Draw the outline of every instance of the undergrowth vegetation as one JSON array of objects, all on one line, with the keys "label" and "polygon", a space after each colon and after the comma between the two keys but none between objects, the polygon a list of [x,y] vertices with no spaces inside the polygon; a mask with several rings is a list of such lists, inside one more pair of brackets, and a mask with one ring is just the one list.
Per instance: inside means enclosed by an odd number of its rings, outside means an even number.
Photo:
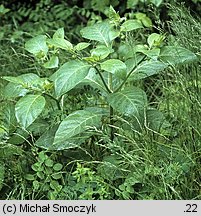
[{"label": "undergrowth vegetation", "polygon": [[[2,29],[0,36],[0,104],[0,199],[127,199],[157,199],[201,199],[200,169],[201,155],[201,122],[199,118],[201,112],[200,37],[201,30],[200,18],[189,8],[187,3],[177,4],[173,1],[154,0],[144,1],[100,1],[61,1],[39,0],[35,4],[4,2],[0,7],[0,14]],[[192,1],[192,5],[197,6],[197,13],[200,9],[200,1]]]}]

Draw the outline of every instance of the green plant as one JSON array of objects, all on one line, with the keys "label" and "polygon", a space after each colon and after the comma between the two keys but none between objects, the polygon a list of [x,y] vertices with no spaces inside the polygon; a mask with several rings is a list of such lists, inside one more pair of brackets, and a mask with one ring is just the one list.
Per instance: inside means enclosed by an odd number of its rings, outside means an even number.
[{"label": "green plant", "polygon": [[151,3],[158,7],[159,6],[160,6],[163,1],[164,0],[128,0],[127,3],[127,8],[132,8],[136,7],[139,3],[150,4]]},{"label": "green plant", "polygon": [[[120,17],[111,6],[110,8],[109,19],[84,28],[80,31],[82,36],[92,42],[82,42],[74,45],[65,38],[63,28],[57,30],[51,39],[44,35],[37,36],[26,42],[25,48],[44,64],[45,68],[56,68],[59,64],[58,49],[66,50],[68,61],[49,77],[42,78],[35,74],[31,73],[21,75],[16,77],[6,76],[2,78],[10,82],[5,88],[5,97],[17,99],[15,106],[15,117],[20,126],[25,130],[29,130],[35,121],[41,114],[47,112],[47,105],[52,106],[54,111],[59,111],[59,118],[35,143],[36,146],[50,150],[59,150],[73,148],[85,142],[87,138],[97,134],[93,129],[101,127],[109,132],[111,141],[115,140],[115,125],[118,124],[118,116],[124,116],[131,119],[134,118],[136,123],[132,123],[134,128],[139,123],[141,127],[159,124],[158,131],[163,125],[163,120],[156,123],[155,121],[161,113],[154,110],[149,106],[145,92],[141,88],[134,86],[138,81],[148,77],[176,64],[183,64],[196,59],[195,54],[184,48],[176,46],[163,46],[164,36],[159,34],[153,33],[148,36],[146,44],[129,44],[123,38],[132,31],[134,32],[143,30],[147,24],[143,22],[143,16],[136,14],[136,19],[126,20]],[[83,85],[88,85],[98,90],[98,99],[90,104],[90,107],[84,107],[71,113],[66,110],[66,98],[74,91],[78,88],[82,88]]]},{"label": "green plant", "polygon": [[7,8],[6,9],[2,3],[0,6],[0,16],[2,16],[10,11],[11,10]]},{"label": "green plant", "polygon": [[45,199],[43,198],[52,199],[98,199],[103,199],[108,198],[109,194],[109,187],[100,176],[96,175],[96,173],[89,168],[85,167],[78,162],[76,169],[71,173],[66,172],[62,164],[54,161],[53,157],[47,155],[45,151],[38,152],[37,161],[31,166],[33,174],[26,174],[24,178],[32,183],[30,190],[31,199]]},{"label": "green plant", "polygon": [[[148,101],[138,116],[118,111],[115,106],[109,103],[109,94],[98,73],[98,68],[108,86],[108,72],[104,70],[106,60],[119,60],[128,66],[132,64],[132,59],[145,58],[138,68],[151,58],[154,64],[157,60],[163,62],[162,53],[167,44],[180,50],[179,46],[191,50],[200,58],[200,23],[195,14],[199,11],[199,1],[189,1],[184,3],[192,9],[187,9],[179,4],[171,9],[173,1],[169,1],[168,8],[164,3],[159,7],[155,7],[148,1],[101,1],[80,1],[74,0],[70,2],[62,1],[55,5],[53,1],[45,0],[39,0],[35,5],[25,4],[21,1],[15,6],[12,1],[3,1],[5,7],[11,9],[7,14],[0,13],[2,30],[0,34],[1,54],[0,52],[1,75],[8,76],[0,81],[0,199],[7,199],[170,199],[200,199],[200,153],[201,141],[199,114],[200,116],[200,62],[189,64],[171,62],[162,74],[157,72],[150,76],[141,79],[142,73],[138,79],[134,79],[135,69],[120,91],[133,86],[146,92]],[[61,123],[69,116],[79,110],[89,111],[100,110],[101,120],[97,125],[84,128],[81,133],[63,141],[63,145],[53,146],[55,136]],[[55,94],[55,88],[58,83],[50,79],[51,75],[65,64],[73,61],[90,64],[90,70],[86,77],[75,86],[60,97]],[[22,127],[16,116],[16,102],[30,95],[40,95],[45,98],[45,105],[42,111],[29,126]],[[92,40],[88,43],[78,34],[83,25],[100,27],[102,22],[108,22],[110,27],[120,34],[108,45],[109,49],[105,49],[104,43]],[[45,162],[41,163],[41,154],[45,154],[50,164],[62,164],[62,178],[54,179],[53,174],[58,174],[52,167],[47,167]],[[54,37],[50,37],[53,31],[65,25],[65,36],[59,42]],[[116,73],[112,74],[114,91],[123,80]],[[153,34],[154,29],[162,27],[167,24],[169,31],[164,34]],[[42,49],[38,51],[31,51],[32,56],[26,51],[38,46],[38,41]],[[64,81],[70,71],[68,65],[62,73]],[[153,53],[149,45],[154,37],[158,41],[153,46]],[[116,14],[112,9],[108,8],[110,3],[120,12]],[[113,117],[110,121],[110,105],[113,106]],[[69,45],[65,40],[72,43],[72,49],[68,50],[65,46]],[[168,14],[160,21],[161,9],[163,14]],[[138,23],[138,29],[132,30],[134,23]],[[63,29],[59,29],[56,33],[64,35]],[[146,67],[145,75],[152,70]],[[103,21],[104,16],[109,16],[109,20]],[[47,33],[35,39],[35,35]],[[34,36],[32,40],[27,41],[30,35]],[[66,86],[73,83],[68,79]],[[107,50],[112,52],[106,58]],[[190,53],[192,60],[196,57]],[[26,46],[27,50],[23,49],[26,40]],[[100,53],[99,59],[94,57]],[[49,151],[34,147],[38,146]],[[38,169],[44,169],[40,174]],[[44,188],[49,187],[49,193]],[[127,31],[123,31],[123,24]],[[11,82],[6,86],[9,78]],[[49,169],[53,173],[48,175]],[[173,32],[174,37],[168,33]],[[46,179],[51,179],[51,184]],[[48,46],[48,51],[44,47]]]},{"label": "green plant", "polygon": [[65,172],[62,171],[63,165],[60,163],[55,162],[43,151],[42,151],[38,153],[37,162],[31,166],[32,170],[36,173],[32,174],[27,174],[25,175],[25,179],[29,181],[32,181],[32,185],[33,191],[31,195],[32,199],[36,199],[38,197],[42,198],[44,196],[48,198],[49,199],[56,199],[60,194],[63,187],[62,182],[64,181],[63,177],[63,173]]},{"label": "green plant", "polygon": [[[74,191],[76,191],[78,200],[79,199],[85,199],[89,200],[94,199],[99,199],[103,200],[104,199],[108,199],[110,194],[108,185],[104,182],[103,178],[102,178],[89,168],[87,167],[85,167],[79,163],[77,163],[77,167],[75,171],[72,174],[71,183],[72,186]],[[73,185],[72,183],[73,181],[74,183]]]}]

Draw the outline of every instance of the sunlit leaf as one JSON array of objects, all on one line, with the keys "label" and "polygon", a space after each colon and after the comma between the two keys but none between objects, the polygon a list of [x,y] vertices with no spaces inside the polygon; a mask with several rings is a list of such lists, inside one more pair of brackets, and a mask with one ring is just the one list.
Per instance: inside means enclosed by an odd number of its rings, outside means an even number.
[{"label": "sunlit leaf", "polygon": [[80,84],[86,85],[90,85],[91,87],[96,88],[100,90],[106,91],[106,90],[97,73],[95,69],[93,68],[92,67],[89,71],[88,75],[84,78]]},{"label": "sunlit leaf", "polygon": [[45,99],[43,96],[39,95],[27,95],[23,97],[16,103],[15,108],[15,114],[18,122],[25,128],[32,124],[32,123],[40,114],[42,112],[45,105]]},{"label": "sunlit leaf", "polygon": [[88,26],[82,29],[81,32],[82,37],[86,38],[86,39],[98,41],[101,43],[105,44],[106,46],[110,46],[109,45],[113,39],[114,40],[119,34],[119,32],[113,29],[109,22],[105,21],[104,22],[93,24],[95,25],[89,26]]},{"label": "sunlit leaf", "polygon": [[90,47],[90,43],[82,42],[78,43],[74,48],[76,50],[80,51],[87,48],[89,45]]},{"label": "sunlit leaf", "polygon": [[26,89],[26,87],[31,86],[40,81],[40,77],[35,74],[31,73],[26,73],[28,74],[23,74],[19,76],[15,77],[8,77],[4,78],[8,81],[11,81],[5,86],[4,91],[3,93],[6,98],[13,98],[21,96],[25,96],[30,90],[31,89]]},{"label": "sunlit leaf", "polygon": [[132,8],[136,8],[135,7],[139,2],[139,0],[127,0],[127,7],[128,9]]},{"label": "sunlit leaf", "polygon": [[152,33],[151,36],[150,34],[147,40],[147,42],[150,48],[152,48],[154,46],[160,46],[165,37],[162,35],[156,33]]},{"label": "sunlit leaf", "polygon": [[54,33],[53,38],[54,39],[64,39],[64,28],[60,28]]},{"label": "sunlit leaf", "polygon": [[49,61],[44,64],[45,69],[46,68],[50,68],[49,69],[58,67],[59,61],[58,57],[56,56],[52,56]]},{"label": "sunlit leaf", "polygon": [[25,43],[25,49],[29,52],[35,55],[39,55],[40,53],[44,55],[44,56],[47,55],[48,49],[48,47],[46,43],[46,38],[48,38],[44,35],[41,35],[37,36],[29,40]]},{"label": "sunlit leaf", "polygon": [[138,20],[127,20],[129,21],[125,21],[121,26],[121,30],[123,31],[127,31],[125,32],[130,31],[137,29],[142,28],[143,28],[143,27],[140,21]]},{"label": "sunlit leaf", "polygon": [[129,80],[137,80],[145,78],[153,75],[158,73],[162,71],[169,66],[168,65],[168,64],[161,62],[157,60],[148,60],[150,61],[145,61],[138,66],[133,72],[129,78]]},{"label": "sunlit leaf", "polygon": [[54,81],[55,92],[57,96],[58,97],[64,94],[72,89],[86,77],[89,71],[90,67],[90,65],[84,62],[82,62],[77,60],[74,60],[70,61],[61,66],[58,71],[55,72],[50,78],[50,80]]},{"label": "sunlit leaf", "polygon": [[54,38],[52,39],[47,39],[48,44],[49,44],[57,48],[60,48],[68,51],[73,49],[73,45],[67,40],[62,38]]},{"label": "sunlit leaf", "polygon": [[113,52],[115,51],[111,48],[104,45],[98,45],[97,47],[91,50],[91,53],[92,57],[96,57],[97,60],[102,60],[109,56],[112,52]]},{"label": "sunlit leaf", "polygon": [[85,131],[91,127],[95,127],[100,125],[101,121],[102,114],[99,112],[92,112],[84,110],[79,110],[72,113],[66,118],[62,121],[55,135],[54,141],[53,145],[60,146],[58,145],[64,146],[62,145],[66,143],[65,149],[70,148],[71,148],[75,146],[75,144],[72,146],[70,142],[69,145],[67,141],[81,133]]},{"label": "sunlit leaf", "polygon": [[161,49],[160,57],[159,55],[160,59],[160,60],[171,65],[182,63],[186,63],[191,62],[196,60],[197,58],[195,54],[189,50],[181,47],[170,46],[166,46]]},{"label": "sunlit leaf", "polygon": [[147,97],[144,91],[138,88],[134,87],[128,87],[118,92],[109,94],[107,98],[108,103],[116,110],[123,114],[127,115],[131,115],[140,116],[141,114],[141,113],[147,105]]},{"label": "sunlit leaf", "polygon": [[140,21],[141,21],[144,26],[150,28],[148,27],[152,27],[152,21],[151,20],[146,14],[142,13],[138,12],[140,13],[135,13],[136,19]]},{"label": "sunlit leaf", "polygon": [[119,78],[120,78],[124,79],[126,76],[127,67],[126,67],[125,63],[124,63],[121,61],[117,59],[110,59],[108,60],[107,60],[102,63],[101,64],[101,69],[106,71],[115,75]]},{"label": "sunlit leaf", "polygon": [[152,3],[157,7],[159,7],[163,1],[164,0],[150,0],[151,4]]}]

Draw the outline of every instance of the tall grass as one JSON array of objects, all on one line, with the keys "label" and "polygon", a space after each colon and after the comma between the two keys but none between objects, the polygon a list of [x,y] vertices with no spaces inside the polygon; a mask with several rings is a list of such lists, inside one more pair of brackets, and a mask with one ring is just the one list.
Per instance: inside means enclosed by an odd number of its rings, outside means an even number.
[{"label": "tall grass", "polygon": [[123,166],[125,170],[124,174],[125,180],[116,183],[116,190],[123,194],[129,184],[129,180],[132,192],[128,192],[119,198],[132,199],[201,199],[201,135],[201,121],[200,117],[201,113],[201,77],[200,52],[201,42],[200,38],[201,32],[201,23],[199,18],[194,18],[185,7],[181,5],[177,6],[170,6],[170,20],[168,24],[171,31],[174,36],[168,35],[168,44],[171,45],[175,44],[186,48],[197,54],[198,58],[197,62],[184,66],[182,65],[175,68],[171,68],[158,77],[152,79],[150,83],[145,83],[146,87],[157,102],[156,105],[160,111],[162,111],[171,125],[167,130],[158,134],[149,130],[139,133],[139,136],[133,135],[137,132],[127,131],[121,127],[117,127],[117,140],[113,143],[109,143],[107,147],[109,148],[113,155],[117,155],[118,160],[117,167],[121,170]]},{"label": "tall grass", "polygon": [[182,184],[183,198],[191,199],[195,198],[199,199],[201,196],[201,190],[200,192],[201,184],[200,182],[201,178],[201,170],[200,166],[201,160],[201,121],[199,117],[201,113],[201,66],[200,62],[201,58],[201,51],[200,53],[201,42],[200,38],[201,32],[201,22],[200,18],[194,18],[190,13],[186,7],[182,6],[170,6],[170,16],[172,20],[170,21],[169,25],[175,35],[174,40],[170,40],[170,44],[176,43],[196,53],[198,57],[198,62],[187,66],[182,66],[172,70],[168,76],[166,76],[164,84],[164,99],[163,103],[166,103],[166,107],[168,111],[168,114],[172,119],[174,123],[173,128],[176,132],[174,142],[185,153],[186,157],[191,159],[193,164],[190,173]]}]

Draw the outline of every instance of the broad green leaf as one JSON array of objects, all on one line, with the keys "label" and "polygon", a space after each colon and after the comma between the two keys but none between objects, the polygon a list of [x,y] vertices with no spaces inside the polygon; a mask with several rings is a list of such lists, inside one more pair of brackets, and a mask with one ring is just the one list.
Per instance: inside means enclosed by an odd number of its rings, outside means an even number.
[{"label": "broad green leaf", "polygon": [[143,45],[136,45],[136,46],[126,43],[122,44],[119,47],[118,53],[120,58],[124,60],[126,60],[130,58],[138,58],[136,57],[140,54],[136,53],[139,52],[143,53],[143,51],[147,50],[147,47]]},{"label": "broad green leaf", "polygon": [[90,47],[90,43],[82,42],[78,43],[74,48],[75,50],[80,51],[87,48],[89,45]]},{"label": "broad green leaf", "polygon": [[143,27],[140,21],[138,20],[127,20],[129,21],[125,21],[121,26],[121,31],[127,31],[125,32],[130,31],[137,29],[142,28],[143,28]]},{"label": "broad green leaf", "polygon": [[9,137],[8,142],[11,144],[17,145],[21,144],[25,142],[25,140],[27,140],[30,135],[27,130],[25,130],[21,128],[17,128],[15,132],[16,133],[14,133]]},{"label": "broad green leaf", "polygon": [[64,28],[60,28],[54,33],[53,38],[54,39],[64,39]]},{"label": "broad green leaf", "polygon": [[57,47],[55,48],[60,48],[68,51],[73,49],[73,45],[67,40],[62,38],[56,38],[58,37],[51,39],[47,39],[47,43],[51,45]]},{"label": "broad green leaf", "polygon": [[8,83],[5,87],[3,93],[4,96],[9,99],[21,96],[24,96],[30,91],[24,88],[20,85],[16,85],[15,83]]},{"label": "broad green leaf", "polygon": [[48,51],[48,47],[46,43],[46,38],[48,38],[44,35],[40,35],[38,36],[37,36],[31,39],[25,43],[25,49],[29,52],[35,55],[35,56],[40,55],[42,55],[41,58],[43,55],[46,56]]},{"label": "broad green leaf", "polygon": [[35,171],[43,171],[44,169],[41,162],[37,162],[35,163],[30,167]]},{"label": "broad green leaf", "polygon": [[145,15],[147,14],[141,13],[135,13],[135,16],[137,20],[141,21],[144,26],[150,28],[148,27],[152,27],[152,22],[150,18]]},{"label": "broad green leaf", "polygon": [[134,57],[130,58],[125,61],[125,63],[127,67],[127,73],[131,72],[137,65],[138,67],[139,62],[142,61],[143,57],[144,59],[144,55],[137,53],[138,54]]},{"label": "broad green leaf", "polygon": [[108,21],[104,21],[104,22],[93,24],[95,25],[89,26],[88,26],[82,29],[81,32],[82,37],[83,37],[90,40],[94,40],[104,44],[107,46],[117,37],[118,37],[119,33],[119,32],[113,29],[111,25],[110,25]]},{"label": "broad green leaf", "polygon": [[165,37],[162,35],[156,33],[152,33],[151,36],[150,34],[147,40],[147,42],[150,48],[152,48],[154,46],[160,46]]},{"label": "broad green leaf", "polygon": [[17,84],[23,84],[23,80],[18,76],[19,77],[8,76],[5,76],[1,77],[1,78],[9,82]]},{"label": "broad green leaf", "polygon": [[137,53],[135,55],[138,53],[141,53],[147,56],[152,59],[157,60],[159,55],[160,55],[160,48],[157,48],[155,47],[151,49],[150,48],[149,50],[147,45],[137,45],[133,47],[133,52]]},{"label": "broad green leaf", "polygon": [[148,46],[146,45],[139,44],[135,46],[134,45],[133,49],[135,52],[139,52],[143,53],[147,51],[148,51]]},{"label": "broad green leaf", "polygon": [[80,145],[85,141],[86,135],[83,135],[80,137],[77,136],[71,139],[69,139],[62,143],[58,143],[58,145],[53,145],[56,132],[57,132],[59,125],[55,125],[54,127],[46,131],[35,143],[35,145],[41,148],[49,150],[62,150],[79,146]]},{"label": "broad green leaf", "polygon": [[8,134],[6,128],[3,126],[1,126],[0,129],[0,140],[3,140],[4,136],[5,138],[7,134]]},{"label": "broad green leaf", "polygon": [[28,74],[23,74],[19,76],[15,77],[11,76],[3,76],[2,79],[4,79],[12,83],[19,84],[31,85],[34,82],[39,79],[41,78],[35,74],[31,73],[26,73]]},{"label": "broad green leaf", "polygon": [[[63,144],[72,138],[85,131],[91,127],[95,127],[100,125],[101,121],[101,116],[103,115],[99,112],[92,112],[84,110],[79,110],[72,113],[66,118],[62,121],[55,135],[55,137],[53,145],[60,146],[60,145],[63,146]],[[66,149],[71,148],[75,146],[75,145],[72,146],[70,142],[69,146],[67,142]]]},{"label": "broad green leaf", "polygon": [[139,0],[127,0],[127,9],[131,9],[136,7],[135,6],[139,3]]},{"label": "broad green leaf", "polygon": [[106,91],[107,92],[103,84],[100,80],[99,76],[97,74],[96,70],[93,68],[92,67],[89,71],[88,75],[84,78],[80,84],[83,85],[81,84],[85,85],[89,85],[94,88],[96,89],[96,88],[102,91]]},{"label": "broad green leaf", "polygon": [[154,60],[157,60],[160,54],[160,48],[152,48],[154,49],[144,51],[143,53],[150,58]]},{"label": "broad green leaf", "polygon": [[[54,137],[56,132],[58,128],[58,125],[55,125],[55,126],[49,129],[48,128],[44,134],[42,134],[42,135],[35,143],[35,145],[41,148],[46,149],[51,149],[51,148],[53,144],[54,140]],[[56,150],[54,149],[52,149],[52,150]]]},{"label": "broad green leaf", "polygon": [[[100,73],[102,73],[102,76],[105,81],[105,83],[109,83],[107,84],[111,83],[111,81],[112,81],[112,84],[113,89],[116,89],[122,82],[122,80],[116,76],[112,76],[112,80],[111,80],[111,78],[108,74],[108,72],[104,71]],[[104,92],[103,93],[104,95]]]},{"label": "broad green leaf", "polygon": [[162,112],[158,111],[160,110],[152,109],[148,109],[146,113],[146,124],[147,124],[146,126],[152,130],[158,132],[163,128],[166,128],[170,126],[170,125],[165,118],[165,117]]},{"label": "broad green leaf", "polygon": [[[51,180],[50,185],[51,188],[58,193],[62,188],[62,187],[63,186],[59,185],[59,182],[54,180]],[[55,198],[54,197],[54,199],[55,199]]]},{"label": "broad green leaf", "polygon": [[111,22],[117,25],[118,25],[120,21],[120,17],[119,13],[116,12],[112,5],[111,4],[108,12],[108,16]]},{"label": "broad green leaf", "polygon": [[168,67],[168,64],[155,60],[148,60],[150,61],[145,61],[138,66],[133,72],[129,78],[129,80],[137,80],[145,78],[154,75],[152,74],[156,74]]},{"label": "broad green leaf", "polygon": [[111,48],[104,45],[98,45],[96,48],[91,50],[91,53],[92,57],[97,57],[97,60],[101,60],[106,58],[110,54],[115,51]]},{"label": "broad green leaf", "polygon": [[120,35],[120,30],[112,28],[109,33],[109,38],[111,42]]},{"label": "broad green leaf", "polygon": [[17,126],[17,123],[15,115],[15,105],[12,103],[6,102],[4,105],[2,102],[1,106],[3,107],[0,108],[1,110],[1,126],[4,132],[9,131],[9,133],[11,133],[15,131]]},{"label": "broad green leaf", "polygon": [[45,177],[44,172],[40,171],[39,170],[36,174],[42,181]]},{"label": "broad green leaf", "polygon": [[59,61],[58,57],[56,56],[52,56],[49,61],[44,64],[45,69],[46,68],[50,68],[49,69],[58,67]]},{"label": "broad green leaf", "polygon": [[48,160],[48,156],[44,153],[46,152],[43,151],[39,152],[38,157],[38,161],[43,163],[47,158]]},{"label": "broad green leaf", "polygon": [[150,18],[146,16],[147,17],[144,17],[141,21],[144,26],[148,28],[152,27],[152,22]]},{"label": "broad green leaf", "polygon": [[34,83],[41,78],[37,75],[32,73],[26,73],[28,74],[23,74],[19,76],[18,77],[22,80],[24,84],[32,85]]},{"label": "broad green leaf", "polygon": [[28,131],[32,133],[33,136],[39,136],[43,134],[47,129],[49,125],[49,123],[44,119],[39,119],[34,122],[28,127]]},{"label": "broad green leaf", "polygon": [[0,16],[4,15],[5,14],[11,10],[7,8],[6,9],[2,3],[0,6]]},{"label": "broad green leaf", "polygon": [[54,81],[55,92],[57,97],[58,97],[64,94],[72,89],[86,77],[89,71],[90,67],[90,65],[86,63],[77,60],[73,60],[71,61],[70,61],[61,66],[59,70],[54,73],[50,78],[50,80]]},{"label": "broad green leaf", "polygon": [[40,77],[35,74],[31,73],[26,73],[28,74],[23,74],[17,77],[7,77],[5,78],[11,82],[9,83],[5,86],[4,91],[3,93],[6,98],[13,98],[21,96],[25,96],[30,90],[26,89],[26,87],[31,86],[35,83],[37,83],[40,79]]},{"label": "broad green leaf", "polygon": [[197,58],[195,54],[189,50],[181,47],[170,46],[166,46],[161,49],[160,57],[161,61],[162,61],[171,65],[182,63],[186,63],[188,62],[195,61]]},{"label": "broad green leaf", "polygon": [[115,75],[119,78],[120,78],[124,79],[126,76],[127,67],[126,67],[125,63],[124,63],[121,61],[117,59],[111,59],[107,60],[100,64],[102,70],[104,70]]},{"label": "broad green leaf", "polygon": [[159,7],[163,1],[164,0],[150,0],[151,4],[152,3],[157,7]]},{"label": "broad green leaf", "polygon": [[107,98],[108,103],[116,110],[125,115],[132,115],[137,116],[137,117],[141,115],[141,113],[147,105],[147,97],[144,91],[138,88],[134,87],[128,87],[118,92],[109,94]]},{"label": "broad green leaf", "polygon": [[25,128],[32,124],[32,123],[40,114],[42,112],[45,105],[45,99],[43,96],[39,95],[27,95],[23,97],[16,103],[15,108],[15,114],[18,122]]}]

